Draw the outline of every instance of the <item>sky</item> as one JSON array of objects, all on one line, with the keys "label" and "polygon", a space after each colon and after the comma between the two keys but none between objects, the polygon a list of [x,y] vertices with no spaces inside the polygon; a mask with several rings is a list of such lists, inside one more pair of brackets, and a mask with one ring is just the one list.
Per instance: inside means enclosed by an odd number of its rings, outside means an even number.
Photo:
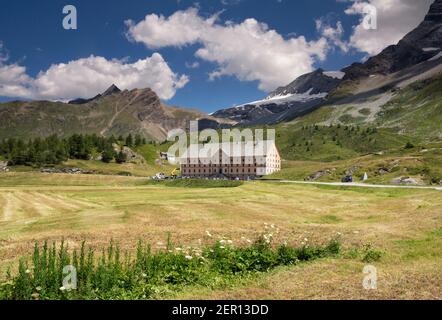
[{"label": "sky", "polygon": [[[212,112],[262,98],[277,87],[286,85],[301,75],[319,68],[329,71],[338,70],[354,62],[363,61],[389,45],[396,43],[422,21],[433,0],[208,0],[204,1],[170,0],[52,0],[44,1],[20,0],[8,1],[4,0],[0,9],[0,101],[19,100],[68,100],[80,97],[87,98],[102,92],[114,82],[121,89],[152,88],[166,104]],[[62,12],[66,5],[75,5],[77,16],[77,29],[63,29],[63,21],[67,15]],[[373,7],[376,14],[367,28],[367,15],[373,16]]]}]

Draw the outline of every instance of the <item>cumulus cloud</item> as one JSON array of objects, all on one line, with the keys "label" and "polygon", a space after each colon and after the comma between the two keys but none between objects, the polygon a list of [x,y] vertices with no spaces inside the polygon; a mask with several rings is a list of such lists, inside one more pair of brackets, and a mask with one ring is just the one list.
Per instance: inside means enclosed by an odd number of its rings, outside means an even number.
[{"label": "cumulus cloud", "polygon": [[347,42],[343,40],[344,32],[343,24],[339,21],[337,22],[335,27],[329,22],[325,18],[321,18],[316,20],[316,29],[324,38],[328,39],[331,44],[339,48],[344,52],[348,52],[348,46]]},{"label": "cumulus cloud", "polygon": [[[350,38],[349,45],[361,52],[367,53],[370,55],[376,55],[389,45],[395,44],[418,25],[424,18],[434,0],[355,0],[345,12],[348,15],[361,15],[360,23],[354,27],[353,32]],[[368,30],[364,28],[363,19],[369,5],[374,6],[377,11],[377,30]]]},{"label": "cumulus cloud", "polygon": [[29,76],[26,72],[26,68],[17,64],[0,64],[0,96],[18,97],[36,99],[64,100],[80,97],[91,97],[103,91],[113,83],[122,89],[129,89],[150,87],[163,99],[171,99],[175,94],[177,89],[184,87],[188,81],[187,75],[180,76],[173,72],[160,54],[155,53],[150,57],[129,64],[124,60],[108,60],[102,57],[93,56],[50,66],[48,70],[40,72],[35,78]]},{"label": "cumulus cloud", "polygon": [[142,43],[152,49],[166,47],[181,47],[194,44],[202,45],[195,53],[198,58],[215,63],[218,67],[210,75],[211,79],[227,75],[234,76],[243,81],[258,81],[260,90],[269,91],[281,85],[285,85],[297,77],[311,71],[316,61],[325,59],[328,48],[327,39],[321,38],[316,41],[308,41],[302,36],[285,38],[264,24],[254,19],[247,19],[240,23],[229,22],[221,23],[217,14],[207,18],[200,16],[197,8],[190,8],[184,11],[178,11],[168,17],[154,14],[147,15],[144,20],[137,23],[130,20],[126,22],[128,29],[127,35],[131,40]]}]

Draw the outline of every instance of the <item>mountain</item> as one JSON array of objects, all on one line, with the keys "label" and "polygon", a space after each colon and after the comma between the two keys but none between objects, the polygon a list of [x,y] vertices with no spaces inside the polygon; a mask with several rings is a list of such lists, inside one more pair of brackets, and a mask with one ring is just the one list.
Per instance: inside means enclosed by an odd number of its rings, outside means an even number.
[{"label": "mountain", "polygon": [[122,91],[114,84],[112,84],[106,91],[101,94],[99,94],[94,97],[89,99],[84,99],[80,98],[67,102],[70,104],[85,104],[92,101],[97,100],[102,97],[105,97],[114,94],[119,93]]},{"label": "mountain", "polygon": [[10,137],[19,138],[42,137],[54,134],[62,136],[68,136],[75,133],[94,134],[106,136],[115,135],[140,134],[147,138],[162,141],[166,138],[169,130],[178,128],[187,129],[191,120],[200,120],[204,128],[208,127],[218,129],[222,124],[217,119],[199,111],[168,106],[162,103],[156,93],[150,89],[138,89],[121,91],[114,84],[109,89],[93,98],[81,101],[77,99],[68,103],[45,101],[34,101],[28,102],[18,101],[0,104],[0,139]]},{"label": "mountain", "polygon": [[[308,74],[303,75],[288,85],[277,89],[262,100],[215,112],[214,116],[234,121],[239,125],[275,124],[300,118],[311,113],[315,115],[321,114],[322,122],[327,124],[338,123],[354,124],[375,123],[385,126],[397,126],[401,124],[400,119],[394,120],[394,115],[389,115],[389,122],[381,119],[386,110],[392,103],[397,104],[397,98],[406,89],[410,92],[421,93],[407,87],[415,83],[423,83],[421,90],[429,87],[435,90],[442,90],[437,85],[432,87],[432,83],[440,84],[442,69],[442,0],[436,0],[431,6],[428,13],[422,22],[395,45],[389,46],[379,54],[370,58],[364,63],[355,63],[339,71],[325,72],[320,69]],[[420,101],[422,106],[427,103],[438,104],[439,95],[429,95],[425,101]],[[417,118],[427,116],[422,108],[422,113],[414,112],[413,116]],[[436,130],[432,136],[437,136],[441,130],[440,126]],[[398,111],[397,115],[399,119],[402,113]],[[437,114],[431,113],[438,120]]]},{"label": "mountain", "polygon": [[436,57],[440,57],[442,50],[442,0],[436,0],[431,6],[429,11],[424,20],[420,25],[405,36],[398,44],[389,46],[379,54],[370,58],[364,63],[356,63],[344,69],[345,75],[344,80],[353,80],[379,73],[380,74],[390,74]]},{"label": "mountain", "polygon": [[226,118],[236,122],[241,125],[274,124],[292,119],[312,111],[317,107],[326,101],[327,95],[339,85],[344,74],[341,72],[324,72],[321,68],[315,71],[301,76],[287,86],[279,88],[269,94],[265,99],[245,104],[235,107],[215,112],[213,116],[220,118]]}]

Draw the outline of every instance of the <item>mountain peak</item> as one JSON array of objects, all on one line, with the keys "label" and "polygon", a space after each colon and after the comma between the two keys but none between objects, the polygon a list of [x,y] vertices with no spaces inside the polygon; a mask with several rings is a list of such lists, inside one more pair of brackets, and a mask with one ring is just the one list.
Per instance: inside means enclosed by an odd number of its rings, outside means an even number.
[{"label": "mountain peak", "polygon": [[436,0],[431,6],[428,13],[423,21],[413,30],[406,35],[398,44],[389,46],[377,55],[370,58],[364,63],[356,63],[342,70],[346,73],[344,80],[354,80],[369,76],[373,74],[390,74],[418,64],[437,56],[441,52],[442,34],[442,0]]},{"label": "mountain peak", "polygon": [[71,104],[85,104],[96,100],[103,97],[109,96],[113,94],[119,93],[122,91],[114,84],[112,84],[108,89],[101,94],[99,94],[94,97],[89,99],[85,99],[81,98],[69,101],[68,103]]},{"label": "mountain peak", "polygon": [[119,93],[122,91],[114,84],[113,84],[104,92],[103,92],[101,96],[107,96],[115,93]]},{"label": "mountain peak", "polygon": [[291,83],[285,87],[281,87],[270,93],[267,99],[270,99],[275,97],[288,95],[291,94],[303,94],[308,92],[310,94],[318,94],[327,93],[334,89],[340,83],[340,79],[336,79],[325,74],[323,69],[320,68],[312,72],[305,74],[301,76],[296,79]]}]

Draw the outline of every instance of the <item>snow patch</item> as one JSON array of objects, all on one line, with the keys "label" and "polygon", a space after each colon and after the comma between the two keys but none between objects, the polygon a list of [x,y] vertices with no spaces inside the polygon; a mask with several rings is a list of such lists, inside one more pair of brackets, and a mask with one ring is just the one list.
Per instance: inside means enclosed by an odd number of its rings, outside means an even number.
[{"label": "snow patch", "polygon": [[313,100],[326,98],[325,97],[329,94],[325,92],[316,94],[311,94],[313,88],[310,88],[309,90],[303,93],[285,94],[278,95],[274,96],[270,96],[264,99],[265,100],[260,100],[248,103],[241,105],[235,107],[235,109],[240,110],[244,110],[246,106],[251,105],[255,107],[272,103],[278,104],[282,104],[292,102],[307,102]]},{"label": "snow patch", "polygon": [[433,61],[437,60],[442,57],[442,51],[440,52],[436,55],[433,57],[427,60],[429,61]]},{"label": "snow patch", "polygon": [[323,72],[323,74],[329,77],[335,78],[338,79],[343,79],[344,75],[345,77],[345,72],[339,71],[329,71],[327,72]]},{"label": "snow patch", "polygon": [[427,47],[429,48],[425,48],[421,49],[425,52],[427,52],[436,51],[440,49],[441,48]]}]

